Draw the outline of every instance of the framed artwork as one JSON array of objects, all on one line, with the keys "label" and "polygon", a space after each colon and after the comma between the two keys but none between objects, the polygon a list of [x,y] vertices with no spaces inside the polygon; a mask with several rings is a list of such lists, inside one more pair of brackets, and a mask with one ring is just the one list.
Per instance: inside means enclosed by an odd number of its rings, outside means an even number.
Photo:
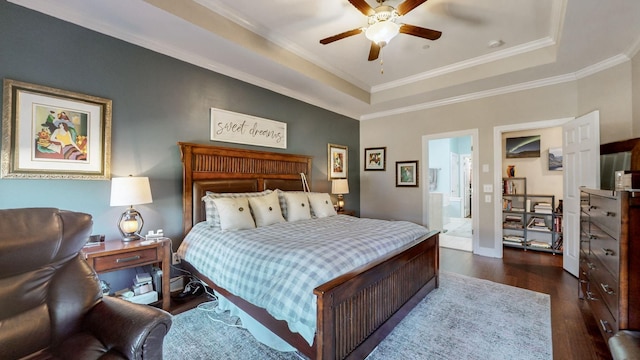
[{"label": "framed artwork", "polygon": [[556,148],[549,148],[548,163],[548,169],[551,171],[562,171],[563,169],[563,154],[562,149],[563,148],[560,147]]},{"label": "framed artwork", "polygon": [[378,148],[365,148],[364,157],[364,171],[386,171],[386,147],[380,147]]},{"label": "framed artwork", "polygon": [[511,138],[506,138],[506,158],[533,158],[540,157],[540,135],[534,135],[536,136],[531,136]]},{"label": "framed artwork", "polygon": [[328,180],[339,179],[347,179],[348,160],[347,156],[348,152],[348,148],[344,146],[332,144],[328,144]]},{"label": "framed artwork", "polygon": [[396,187],[419,187],[418,170],[418,161],[416,160],[414,161],[408,161],[396,162]]},{"label": "framed artwork", "polygon": [[3,88],[2,149],[0,178],[106,180],[110,179],[110,149],[112,100],[8,79],[4,79]]}]

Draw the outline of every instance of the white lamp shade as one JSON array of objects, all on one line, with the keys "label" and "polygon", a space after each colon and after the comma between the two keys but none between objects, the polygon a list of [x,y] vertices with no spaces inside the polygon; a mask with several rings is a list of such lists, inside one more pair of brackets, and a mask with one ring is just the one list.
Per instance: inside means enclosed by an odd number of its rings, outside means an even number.
[{"label": "white lamp shade", "polygon": [[152,203],[152,198],[149,181],[148,177],[136,177],[128,176],[130,177],[112,178],[110,205],[113,206],[130,206],[134,205]]},{"label": "white lamp shade", "polygon": [[335,180],[332,180],[332,193],[335,194],[347,194],[349,193],[348,180],[346,179],[339,179]]},{"label": "white lamp shade", "polygon": [[365,35],[368,39],[374,42],[380,46],[383,46],[389,43],[399,32],[400,26],[396,23],[392,21],[388,20],[389,21],[381,21],[371,25],[366,29]]}]

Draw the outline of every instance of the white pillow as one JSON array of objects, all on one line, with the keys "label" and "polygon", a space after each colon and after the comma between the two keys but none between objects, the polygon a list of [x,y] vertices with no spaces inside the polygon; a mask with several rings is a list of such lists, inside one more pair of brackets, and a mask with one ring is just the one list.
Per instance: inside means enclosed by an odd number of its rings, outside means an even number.
[{"label": "white pillow", "polygon": [[278,194],[274,192],[264,196],[247,198],[251,207],[257,228],[258,227],[266,226],[277,223],[285,222],[285,219],[283,218],[279,202]]},{"label": "white pillow", "polygon": [[283,194],[286,204],[287,210],[287,214],[286,221],[295,221],[307,219],[311,219],[310,209],[307,194],[303,192],[286,192]]},{"label": "white pillow", "polygon": [[247,198],[219,198],[211,200],[214,204],[219,215],[220,221],[220,228],[223,230],[237,230],[255,228],[255,224],[252,216],[250,210]]},{"label": "white pillow", "polygon": [[330,197],[328,193],[309,193],[308,196],[309,202],[314,213],[317,218],[322,218],[337,215],[337,212],[336,212]]},{"label": "white pillow", "polygon": [[220,228],[220,220],[219,215],[215,206],[212,200],[218,198],[229,198],[252,197],[263,196],[272,192],[272,190],[267,190],[260,192],[232,193],[216,193],[207,191],[205,196],[202,197],[202,201],[204,201],[205,205],[205,210],[206,220],[212,227],[216,228]]}]

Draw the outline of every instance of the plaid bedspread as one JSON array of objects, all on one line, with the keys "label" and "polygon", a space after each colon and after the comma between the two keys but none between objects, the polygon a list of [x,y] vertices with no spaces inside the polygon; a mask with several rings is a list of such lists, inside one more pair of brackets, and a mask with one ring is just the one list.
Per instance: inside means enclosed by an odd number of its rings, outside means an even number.
[{"label": "plaid bedspread", "polygon": [[266,309],[274,318],[286,321],[293,332],[299,332],[311,345],[315,333],[316,325],[316,298],[312,290],[325,282],[414,241],[429,232],[425,227],[410,222],[364,219],[340,215],[331,217],[276,224],[254,229],[223,232],[212,228],[205,222],[198,223],[185,238],[178,250],[178,254],[221,287],[253,304]]}]

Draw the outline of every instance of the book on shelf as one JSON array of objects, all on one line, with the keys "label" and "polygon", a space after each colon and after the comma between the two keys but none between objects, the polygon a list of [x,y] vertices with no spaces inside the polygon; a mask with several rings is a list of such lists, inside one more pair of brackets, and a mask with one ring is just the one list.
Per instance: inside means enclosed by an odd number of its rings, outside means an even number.
[{"label": "book on shelf", "polygon": [[506,211],[511,211],[512,207],[512,200],[507,199],[503,199],[503,210]]},{"label": "book on shelf", "polygon": [[553,212],[552,204],[543,202],[539,202],[534,205],[533,211],[536,213],[552,214]]},{"label": "book on shelf", "polygon": [[535,240],[528,240],[527,242],[527,246],[538,248],[550,249],[551,248],[551,244],[547,242],[543,241]]},{"label": "book on shelf", "polygon": [[503,242],[505,243],[522,245],[524,242],[524,237],[515,235],[504,235],[503,238]]},{"label": "book on shelf", "polygon": [[503,180],[503,194],[506,195],[516,195],[517,193],[517,187],[516,183],[512,180]]},{"label": "book on shelf", "polygon": [[561,234],[556,241],[555,244],[553,244],[552,248],[555,250],[560,250],[560,252],[563,248],[563,237]]},{"label": "book on shelf", "polygon": [[527,228],[532,230],[545,231],[551,231],[547,225],[546,226],[545,220],[544,218],[538,217],[532,216],[527,224]]}]

